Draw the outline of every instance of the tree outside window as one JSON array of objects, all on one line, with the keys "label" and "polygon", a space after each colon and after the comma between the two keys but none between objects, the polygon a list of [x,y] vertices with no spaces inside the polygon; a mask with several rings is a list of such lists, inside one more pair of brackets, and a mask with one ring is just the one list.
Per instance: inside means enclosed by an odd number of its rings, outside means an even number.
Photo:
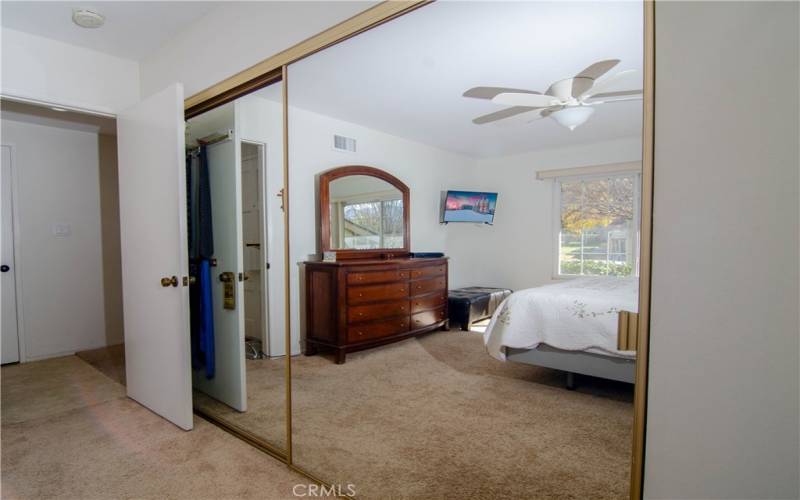
[{"label": "tree outside window", "polygon": [[600,178],[561,179],[557,184],[560,197],[560,220],[558,266],[558,275],[600,275],[629,276],[637,273],[638,245],[638,208],[640,178],[638,173]]}]

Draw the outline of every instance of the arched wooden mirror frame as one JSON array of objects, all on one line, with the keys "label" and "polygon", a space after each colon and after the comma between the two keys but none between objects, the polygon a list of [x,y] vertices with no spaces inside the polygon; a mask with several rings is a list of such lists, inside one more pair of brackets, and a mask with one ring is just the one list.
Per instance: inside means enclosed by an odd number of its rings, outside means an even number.
[{"label": "arched wooden mirror frame", "polygon": [[[383,258],[389,256],[406,256],[410,251],[410,191],[408,186],[396,177],[383,170],[374,167],[359,165],[336,167],[321,174],[318,176],[319,192],[318,212],[319,218],[319,247],[321,252],[335,252],[337,260],[361,258]],[[364,249],[345,249],[331,248],[330,185],[332,181],[352,176],[366,176],[378,178],[390,184],[401,192],[403,203],[403,246],[392,248]]]}]

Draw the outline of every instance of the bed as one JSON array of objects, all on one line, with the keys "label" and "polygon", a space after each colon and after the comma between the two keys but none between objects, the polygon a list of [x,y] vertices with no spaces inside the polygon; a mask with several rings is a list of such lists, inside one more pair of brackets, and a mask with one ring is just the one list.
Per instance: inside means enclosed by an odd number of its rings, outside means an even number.
[{"label": "bed", "polygon": [[638,277],[577,277],[557,283],[515,292],[505,300],[495,312],[484,334],[484,340],[489,354],[497,359],[520,362],[567,371],[567,388],[574,388],[574,373],[633,383],[635,378],[636,340],[638,301]]}]

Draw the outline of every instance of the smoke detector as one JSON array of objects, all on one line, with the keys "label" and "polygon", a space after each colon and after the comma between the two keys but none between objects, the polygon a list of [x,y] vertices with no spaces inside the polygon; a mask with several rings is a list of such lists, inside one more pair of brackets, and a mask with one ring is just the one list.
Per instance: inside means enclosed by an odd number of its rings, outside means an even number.
[{"label": "smoke detector", "polygon": [[87,9],[73,9],[72,19],[75,24],[81,27],[93,29],[101,27],[105,21],[105,17],[98,13]]}]

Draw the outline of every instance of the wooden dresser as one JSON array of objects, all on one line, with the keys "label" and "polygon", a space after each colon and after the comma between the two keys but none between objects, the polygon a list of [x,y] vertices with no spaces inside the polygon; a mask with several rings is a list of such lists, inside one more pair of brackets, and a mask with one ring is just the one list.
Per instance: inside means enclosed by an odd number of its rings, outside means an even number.
[{"label": "wooden dresser", "polygon": [[306,326],[305,353],[312,356],[319,349],[335,350],[337,364],[343,364],[347,353],[397,341],[419,334],[448,326],[447,298],[448,282],[448,259],[443,258],[352,259],[335,262],[305,262],[305,296]]}]

